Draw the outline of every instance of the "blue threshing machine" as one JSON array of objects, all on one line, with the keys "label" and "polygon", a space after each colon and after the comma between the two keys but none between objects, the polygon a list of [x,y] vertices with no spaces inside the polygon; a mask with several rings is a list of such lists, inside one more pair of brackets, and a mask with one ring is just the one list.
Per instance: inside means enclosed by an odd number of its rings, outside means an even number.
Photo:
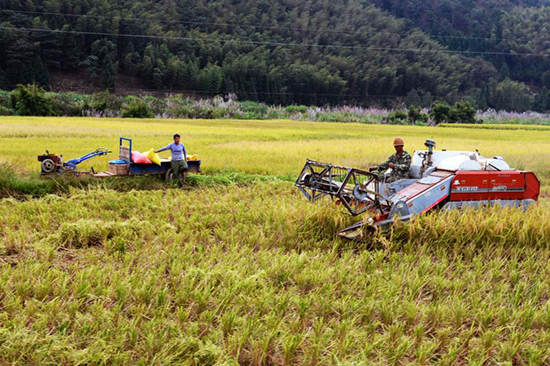
[{"label": "blue threshing machine", "polygon": [[[162,176],[168,179],[172,178],[171,161],[170,159],[161,159],[161,165],[151,164],[141,164],[133,162],[131,158],[133,144],[131,139],[123,137],[121,137],[119,141],[119,159],[110,161],[108,174],[117,176],[120,175],[141,176],[148,175],[157,175]],[[187,160],[188,168],[187,172],[194,173],[200,172],[201,160]]]},{"label": "blue threshing machine", "polygon": [[[38,161],[41,162],[41,174],[47,176],[68,173],[78,176],[90,176],[99,178],[103,177],[118,176],[159,176],[168,179],[172,178],[171,159],[160,159],[161,165],[151,164],[143,164],[132,162],[132,140],[128,138],[122,137],[119,140],[119,159],[109,161],[109,171],[105,172],[95,172],[92,167],[92,172],[81,172],[77,171],[77,165],[93,157],[106,155],[112,152],[104,148],[99,148],[81,157],[73,159],[63,162],[63,157],[51,154],[47,150],[45,154],[38,156]],[[187,160],[188,170],[184,174],[183,180],[188,172],[193,173],[199,173],[201,170],[201,160]]]}]

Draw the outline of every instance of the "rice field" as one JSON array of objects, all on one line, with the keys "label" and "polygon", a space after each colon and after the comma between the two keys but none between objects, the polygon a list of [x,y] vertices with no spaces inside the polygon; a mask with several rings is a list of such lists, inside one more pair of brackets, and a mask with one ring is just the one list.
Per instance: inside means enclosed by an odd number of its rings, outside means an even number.
[{"label": "rice field", "polygon": [[[134,364],[245,365],[468,364],[537,365],[550,364],[550,304],[549,300],[550,206],[546,198],[525,213],[514,210],[459,211],[426,216],[411,223],[398,225],[389,233],[376,233],[368,243],[360,244],[338,240],[334,233],[355,221],[329,202],[311,205],[287,181],[268,181],[255,183],[181,190],[168,187],[162,190],[119,192],[104,188],[74,189],[66,194],[26,200],[9,198],[0,200],[0,364]],[[101,146],[116,151],[119,136],[133,137],[137,151],[164,146],[177,131],[191,153],[201,157],[205,174],[232,172],[295,177],[306,157],[359,167],[375,164],[391,153],[393,137],[403,136],[411,153],[429,137],[446,149],[478,149],[483,155],[502,155],[515,167],[534,170],[547,188],[550,171],[550,131],[484,130],[275,121],[123,120],[68,118],[7,118],[0,118],[0,160],[19,167],[21,175],[35,175],[40,169],[35,157],[46,149],[73,158]],[[107,159],[100,158],[85,166],[106,169]]]},{"label": "rice field", "polygon": [[[533,170],[544,180],[550,177],[550,131],[542,130],[525,131],[503,130],[472,130],[468,128],[452,128],[370,125],[346,123],[323,123],[285,120],[263,121],[221,120],[142,120],[86,118],[1,117],[0,122],[0,159],[15,163],[26,171],[39,172],[40,167],[35,157],[46,150],[63,155],[66,159],[80,156],[99,147],[106,147],[115,152],[108,157],[95,159],[83,165],[84,169],[94,166],[97,170],[106,169],[108,160],[116,158],[119,136],[132,137],[135,150],[146,151],[152,147],[159,148],[171,142],[173,133],[180,133],[189,153],[198,155],[204,161],[205,173],[227,171],[274,175],[296,175],[306,158],[310,158],[359,168],[376,164],[393,152],[392,142],[395,136],[401,136],[405,139],[408,152],[424,148],[423,143],[428,138],[436,140],[439,149],[458,150],[478,150],[486,156],[501,155],[514,167]],[[161,156],[168,156],[168,151]]]}]

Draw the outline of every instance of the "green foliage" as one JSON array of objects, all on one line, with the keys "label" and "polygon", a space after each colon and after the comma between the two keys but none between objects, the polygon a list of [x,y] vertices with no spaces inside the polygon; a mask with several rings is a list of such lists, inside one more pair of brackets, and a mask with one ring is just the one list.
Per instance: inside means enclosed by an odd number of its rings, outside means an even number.
[{"label": "green foliage", "polygon": [[[363,108],[355,106],[321,107],[299,105],[286,106],[272,106],[256,101],[236,101],[233,94],[223,98],[219,96],[208,99],[192,99],[181,94],[177,94],[166,97],[128,95],[123,97],[111,93],[107,90],[93,95],[70,93],[44,93],[45,97],[51,102],[53,113],[57,116],[76,116],[119,117],[125,108],[143,103],[147,104],[152,114],[163,118],[240,119],[287,119],[330,122],[381,123],[419,125],[423,126],[428,124],[428,116],[418,107],[411,105],[406,112],[390,113],[386,110],[378,108]],[[442,121],[453,123],[476,123],[476,111],[471,104],[477,105],[479,93],[465,101],[456,103],[452,107],[444,102],[436,102],[430,112],[431,120],[438,123]],[[0,91],[0,115],[15,114],[14,110],[17,103],[14,92]],[[543,86],[533,98],[532,104],[538,110],[550,110],[550,92]],[[516,114],[514,118],[529,123],[546,124],[544,114],[529,114]],[[487,86],[489,100],[494,100],[496,94],[495,89],[501,84],[495,83]],[[489,120],[499,117],[491,117],[490,110],[479,115]],[[506,112],[499,112],[505,116]]]},{"label": "green foliage", "polygon": [[542,84],[544,88],[550,89],[550,70],[545,72],[542,75]]},{"label": "green foliage", "polygon": [[266,104],[250,101],[238,102],[240,110],[244,113],[243,117],[247,119],[261,119],[265,118],[269,108]]},{"label": "green foliage", "polygon": [[429,114],[434,121],[436,125],[444,122],[451,123],[462,123],[469,124],[476,123],[476,110],[471,106],[469,102],[465,101],[461,102],[458,102],[452,107],[446,103],[442,102],[437,102],[433,104]]},{"label": "green foliage", "polygon": [[64,93],[50,93],[52,104],[53,109],[56,115],[67,116],[82,116],[85,110],[90,109],[88,102],[89,96],[80,94]]},{"label": "green foliage", "polygon": [[413,106],[423,108],[429,108],[433,102],[433,98],[430,92],[420,94],[416,89],[414,89],[407,93],[405,100],[405,105],[409,108]]},{"label": "green foliage", "polygon": [[452,122],[470,124],[476,122],[476,110],[471,106],[469,102],[465,101],[461,102],[457,102],[451,111],[452,113]]},{"label": "green foliage", "polygon": [[436,125],[445,122],[454,122],[451,111],[451,106],[446,103],[438,101],[433,104],[430,110],[429,115],[434,121]]},{"label": "green foliage", "polygon": [[154,114],[153,114],[149,105],[144,101],[134,101],[129,104],[125,106],[122,112],[122,118],[154,118]]},{"label": "green foliage", "polygon": [[428,121],[428,115],[422,112],[423,111],[419,108],[421,107],[410,106],[408,110],[407,116],[408,120],[411,124],[426,124]]},{"label": "green foliage", "polygon": [[13,114],[13,111],[9,108],[5,107],[1,105],[0,106],[0,116],[8,116]]},{"label": "green foliage", "polygon": [[[127,0],[111,4],[94,0],[85,6],[77,6],[58,4],[54,7],[69,9],[74,16],[55,18],[51,15],[1,12],[0,19],[7,27],[23,24],[67,31],[106,32],[142,35],[150,34],[167,35],[167,40],[134,39],[130,37],[82,37],[78,34],[65,33],[62,37],[34,38],[24,33],[4,30],[0,51],[0,63],[3,73],[12,77],[8,82],[39,77],[28,72],[37,69],[46,81],[48,71],[80,71],[87,76],[81,81],[97,87],[113,90],[117,81],[128,75],[138,78],[147,88],[193,90],[204,95],[235,93],[242,99],[258,100],[273,104],[290,104],[319,105],[356,101],[358,95],[373,96],[389,94],[404,95],[412,89],[418,90],[421,95],[440,94],[446,90],[464,92],[468,86],[469,60],[442,53],[427,60],[420,56],[381,51],[373,55],[368,49],[390,40],[380,34],[397,34],[396,46],[438,49],[439,45],[420,32],[412,35],[407,26],[377,9],[355,0],[349,4],[343,1],[328,3],[316,0],[312,4],[298,3],[293,14],[277,4],[268,3],[260,11],[257,2],[246,0],[241,3],[232,3],[225,0],[204,5],[190,2],[172,9],[172,22],[158,22],[153,19],[165,19],[166,6],[155,3],[143,7]],[[130,25],[116,17],[82,24],[79,15],[124,13],[126,17],[149,19]],[[290,35],[287,30],[301,23],[297,15],[306,13],[314,9],[309,27],[317,32],[300,32]],[[228,23],[229,14],[241,14],[243,26],[219,28],[213,24]],[[362,44],[351,54],[344,48],[324,48],[325,44]],[[205,23],[196,27],[186,24],[174,27],[180,19],[202,19]],[[41,3],[32,1],[21,6],[21,10],[30,11],[44,10]],[[252,28],[266,19],[277,19],[277,28]],[[258,42],[281,42],[281,47],[262,46],[253,47],[243,40]],[[321,45],[304,51],[299,47],[285,46],[284,43]],[[170,40],[178,37],[195,39],[208,38],[205,42],[182,42]],[[41,69],[26,67],[37,60],[37,55],[41,56]],[[370,97],[360,98],[359,103],[371,103]],[[355,29],[356,36],[349,37],[348,27]]]},{"label": "green foliage", "polygon": [[523,112],[531,109],[533,97],[528,87],[526,85],[507,79],[498,84],[495,89],[494,100],[495,108],[498,110],[511,110],[519,112]]},{"label": "green foliage", "polygon": [[51,181],[32,179],[26,179],[22,178],[17,174],[14,166],[3,162],[0,166],[0,199],[6,197],[20,197],[29,196],[38,197],[53,193],[55,192],[56,188],[55,182]]},{"label": "green foliage", "polygon": [[305,113],[307,112],[308,108],[307,106],[301,105],[289,105],[291,106],[287,106],[285,109],[288,114]]},{"label": "green foliage", "polygon": [[383,119],[383,123],[394,125],[400,125],[409,124],[408,117],[407,113],[403,111],[398,110],[391,113]]},{"label": "green foliage", "polygon": [[[297,2],[291,11],[276,2],[261,4],[254,0],[197,2],[189,1],[180,4],[123,0],[114,3],[92,0],[84,4],[55,0],[51,3],[36,0],[10,2],[2,0],[0,50],[0,84],[35,83],[47,89],[51,77],[76,75],[85,87],[115,91],[117,83],[145,89],[172,90],[188,90],[202,96],[234,93],[242,100],[253,100],[275,105],[301,104],[318,106],[347,104],[393,108],[402,105],[428,108],[436,95],[444,101],[467,98],[475,108],[526,109],[527,100],[516,102],[506,97],[508,89],[503,86],[496,90],[496,85],[507,78],[536,90],[545,86],[550,89],[550,64],[520,54],[543,54],[547,51],[536,30],[543,29],[550,20],[550,8],[541,0],[520,1],[504,0],[498,3],[453,0],[421,3],[399,0],[348,0]],[[125,34],[137,37],[100,36],[85,37],[77,32]],[[60,33],[15,31],[19,27],[64,31]],[[106,113],[117,109],[99,105],[89,109]],[[239,14],[239,26],[228,26],[235,14]],[[101,21],[89,21],[88,14],[101,14]],[[244,118],[258,118],[262,114],[247,111]],[[276,21],[277,27],[259,27],[257,25]],[[473,52],[458,56],[445,50]],[[538,102],[531,107],[541,110],[548,107]],[[53,12],[69,12],[71,16],[55,16]],[[153,34],[159,37],[154,40],[140,37]],[[139,19],[128,25],[127,18]],[[402,48],[420,52],[401,52]],[[298,14],[309,14],[307,20]],[[210,115],[219,116],[220,109]],[[180,22],[191,19],[191,23]]]},{"label": "green foliage", "polygon": [[550,111],[550,90],[545,87],[544,87],[539,90],[539,91],[534,98],[532,106],[534,110],[543,111]]},{"label": "green foliage", "polygon": [[[522,53],[543,54],[548,50],[546,44],[540,41],[539,31],[550,22],[550,9],[546,0],[502,0],[497,3],[490,1],[470,1],[454,0],[431,2],[414,2],[402,0],[373,0],[372,3],[397,17],[402,18],[431,35],[441,44],[455,51],[469,51],[477,54],[493,64],[494,70],[478,67],[472,73],[469,82],[482,89],[484,84],[477,81],[477,76],[488,71],[492,73],[499,70],[498,80],[509,78],[523,82],[529,85],[544,86],[543,78],[544,72],[550,71],[550,64],[538,57],[529,56],[525,57],[513,55]],[[497,56],[483,53],[495,52],[504,54]]]},{"label": "green foliage", "polygon": [[92,96],[91,101],[89,105],[91,109],[102,112],[109,111],[119,111],[122,107],[122,102],[121,98],[117,96],[110,93],[108,89],[105,89],[103,92],[95,93]]},{"label": "green foliage", "polygon": [[411,105],[407,112],[399,110],[390,113],[382,119],[382,123],[386,124],[395,125],[411,125],[426,126],[428,122],[428,115],[422,112],[420,108]]},{"label": "green foliage", "polygon": [[18,85],[17,89],[10,94],[11,106],[14,110],[16,114],[26,116],[51,116],[55,114],[54,112],[53,105],[51,98],[47,95],[43,89],[34,84],[28,85]]},{"label": "green foliage", "polygon": [[7,108],[11,108],[12,107],[10,97],[10,92],[6,90],[0,90],[0,106]]},{"label": "green foliage", "polygon": [[266,115],[266,119],[279,119],[286,118],[288,117],[285,110],[278,108],[270,107],[272,108],[269,108]]}]

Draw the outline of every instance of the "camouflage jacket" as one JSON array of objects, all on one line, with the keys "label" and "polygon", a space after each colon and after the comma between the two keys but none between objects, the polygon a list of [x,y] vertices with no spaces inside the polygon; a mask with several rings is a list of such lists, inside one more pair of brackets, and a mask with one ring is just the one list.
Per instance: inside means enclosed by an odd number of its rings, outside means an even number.
[{"label": "camouflage jacket", "polygon": [[404,150],[400,157],[395,154],[390,156],[388,160],[378,166],[378,172],[382,173],[388,169],[390,163],[394,163],[395,165],[391,174],[389,181],[396,181],[402,179],[408,179],[412,159],[410,154]]}]

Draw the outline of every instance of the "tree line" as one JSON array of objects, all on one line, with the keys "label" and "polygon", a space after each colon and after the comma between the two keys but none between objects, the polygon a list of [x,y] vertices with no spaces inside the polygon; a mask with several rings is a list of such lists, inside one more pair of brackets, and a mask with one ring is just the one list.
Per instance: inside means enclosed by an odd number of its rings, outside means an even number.
[{"label": "tree line", "polygon": [[[0,84],[9,89],[19,83],[35,83],[47,89],[54,74],[83,75],[83,83],[114,92],[127,76],[139,80],[144,89],[186,92],[209,96],[232,93],[243,99],[278,104],[336,105],[341,103],[390,107],[404,103],[431,105],[434,100],[444,100],[450,103],[466,99],[476,107],[521,110],[533,109],[544,111],[549,109],[550,67],[543,62],[528,61],[528,57],[505,58],[502,63],[495,55],[453,53],[448,51],[473,51],[473,46],[458,46],[451,42],[454,38],[442,38],[437,35],[476,36],[468,28],[483,29],[503,23],[507,27],[493,36],[503,40],[511,31],[516,38],[531,39],[533,26],[544,23],[544,17],[533,17],[533,9],[548,11],[535,1],[511,4],[489,19],[471,13],[482,10],[493,11],[495,5],[487,1],[469,8],[458,7],[459,0],[441,2],[422,17],[397,1],[325,0],[284,0],[275,2],[264,0],[166,0],[153,2],[142,0],[39,0],[0,0]],[[522,44],[511,44],[509,48],[488,42],[481,50],[498,50],[520,52]],[[525,49],[540,52],[547,51],[533,40]],[[444,28],[433,27],[433,18],[448,19]],[[457,18],[459,14],[472,21],[466,25]],[[484,19],[477,27],[474,19]]]}]

